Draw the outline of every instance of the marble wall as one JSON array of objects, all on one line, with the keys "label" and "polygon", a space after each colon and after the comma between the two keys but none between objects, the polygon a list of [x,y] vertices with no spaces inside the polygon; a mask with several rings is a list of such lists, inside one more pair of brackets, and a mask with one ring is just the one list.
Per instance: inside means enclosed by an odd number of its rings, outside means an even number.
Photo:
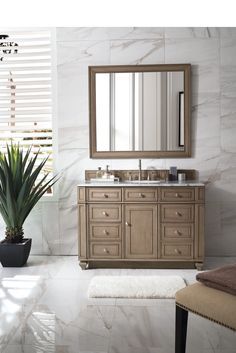
[{"label": "marble wall", "polygon": [[138,168],[138,160],[89,160],[88,92],[88,80],[87,73],[88,65],[188,63],[192,63],[192,159],[163,159],[143,160],[143,167],[169,168],[172,164],[182,168],[193,168],[198,170],[200,179],[207,183],[206,196],[206,256],[236,256],[236,82],[236,28],[129,28],[57,28],[58,109],[57,133],[58,137],[58,170],[62,171],[62,177],[58,186],[58,196],[55,200],[39,202],[26,223],[25,234],[33,238],[33,254],[77,254],[77,233],[76,188],[79,179],[83,178],[84,170],[108,164],[113,168]]}]

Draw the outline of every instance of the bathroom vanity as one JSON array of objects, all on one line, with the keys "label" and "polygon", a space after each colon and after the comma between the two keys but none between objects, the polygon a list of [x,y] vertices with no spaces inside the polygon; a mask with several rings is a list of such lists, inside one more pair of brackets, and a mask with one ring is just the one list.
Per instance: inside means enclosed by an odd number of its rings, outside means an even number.
[{"label": "bathroom vanity", "polygon": [[[201,269],[204,255],[204,184],[196,182],[197,173],[193,170],[178,170],[179,173],[184,173],[188,181],[184,183],[168,182],[169,170],[142,170],[140,162],[138,170],[120,170],[112,171],[113,176],[123,182],[115,183],[92,183],[88,181],[96,177],[96,171],[85,171],[85,183],[78,185],[78,208],[79,254],[80,265],[84,269],[88,267],[129,267],[196,268]],[[90,157],[103,159],[124,158],[186,158],[191,156],[190,116],[191,110],[191,64],[166,64],[164,65],[141,65],[95,66],[89,67],[89,105],[90,127]]]},{"label": "bathroom vanity", "polygon": [[140,181],[101,184],[88,182],[81,183],[78,187],[78,214],[79,244],[79,256],[80,266],[84,269],[90,267],[127,267],[194,268],[201,269],[204,256],[204,184],[192,181],[183,183],[173,182],[159,182],[145,180],[145,182]]}]

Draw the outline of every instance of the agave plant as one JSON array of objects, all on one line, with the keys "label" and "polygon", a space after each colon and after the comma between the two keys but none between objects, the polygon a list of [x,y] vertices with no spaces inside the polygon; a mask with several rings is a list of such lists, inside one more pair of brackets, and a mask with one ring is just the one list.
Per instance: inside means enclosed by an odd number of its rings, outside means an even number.
[{"label": "agave plant", "polygon": [[40,150],[32,158],[30,155],[31,151],[31,147],[24,153],[20,146],[11,144],[12,145],[7,145],[7,150],[6,154],[0,153],[0,212],[6,225],[5,241],[11,243],[21,243],[24,237],[23,226],[24,222],[31,211],[36,204],[43,195],[57,180],[55,176],[46,181],[48,174],[44,175],[42,179],[38,181],[38,177],[48,158],[46,158],[36,167],[36,163]]}]

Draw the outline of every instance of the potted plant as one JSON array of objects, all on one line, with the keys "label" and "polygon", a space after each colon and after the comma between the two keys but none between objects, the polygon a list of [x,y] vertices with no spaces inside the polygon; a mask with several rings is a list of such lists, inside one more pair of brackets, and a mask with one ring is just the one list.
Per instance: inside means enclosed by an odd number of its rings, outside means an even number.
[{"label": "potted plant", "polygon": [[0,152],[0,212],[6,225],[5,239],[0,242],[0,261],[3,267],[21,267],[26,263],[30,252],[32,240],[24,238],[23,225],[27,217],[33,208],[46,191],[57,181],[55,176],[47,180],[49,173],[45,174],[40,181],[39,176],[48,158],[43,159],[36,167],[36,163],[40,150],[31,158],[31,146],[24,154],[22,149],[19,145],[7,145],[6,154]]}]

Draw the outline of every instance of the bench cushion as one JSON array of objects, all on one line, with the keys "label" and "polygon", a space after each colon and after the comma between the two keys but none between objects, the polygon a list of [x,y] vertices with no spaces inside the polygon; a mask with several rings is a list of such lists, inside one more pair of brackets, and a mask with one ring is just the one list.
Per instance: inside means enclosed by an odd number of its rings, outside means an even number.
[{"label": "bench cushion", "polygon": [[229,294],[225,292],[208,287],[200,283],[196,283],[180,290],[176,294],[176,304],[185,309],[193,312],[211,320],[229,328],[236,331],[236,296]]}]

